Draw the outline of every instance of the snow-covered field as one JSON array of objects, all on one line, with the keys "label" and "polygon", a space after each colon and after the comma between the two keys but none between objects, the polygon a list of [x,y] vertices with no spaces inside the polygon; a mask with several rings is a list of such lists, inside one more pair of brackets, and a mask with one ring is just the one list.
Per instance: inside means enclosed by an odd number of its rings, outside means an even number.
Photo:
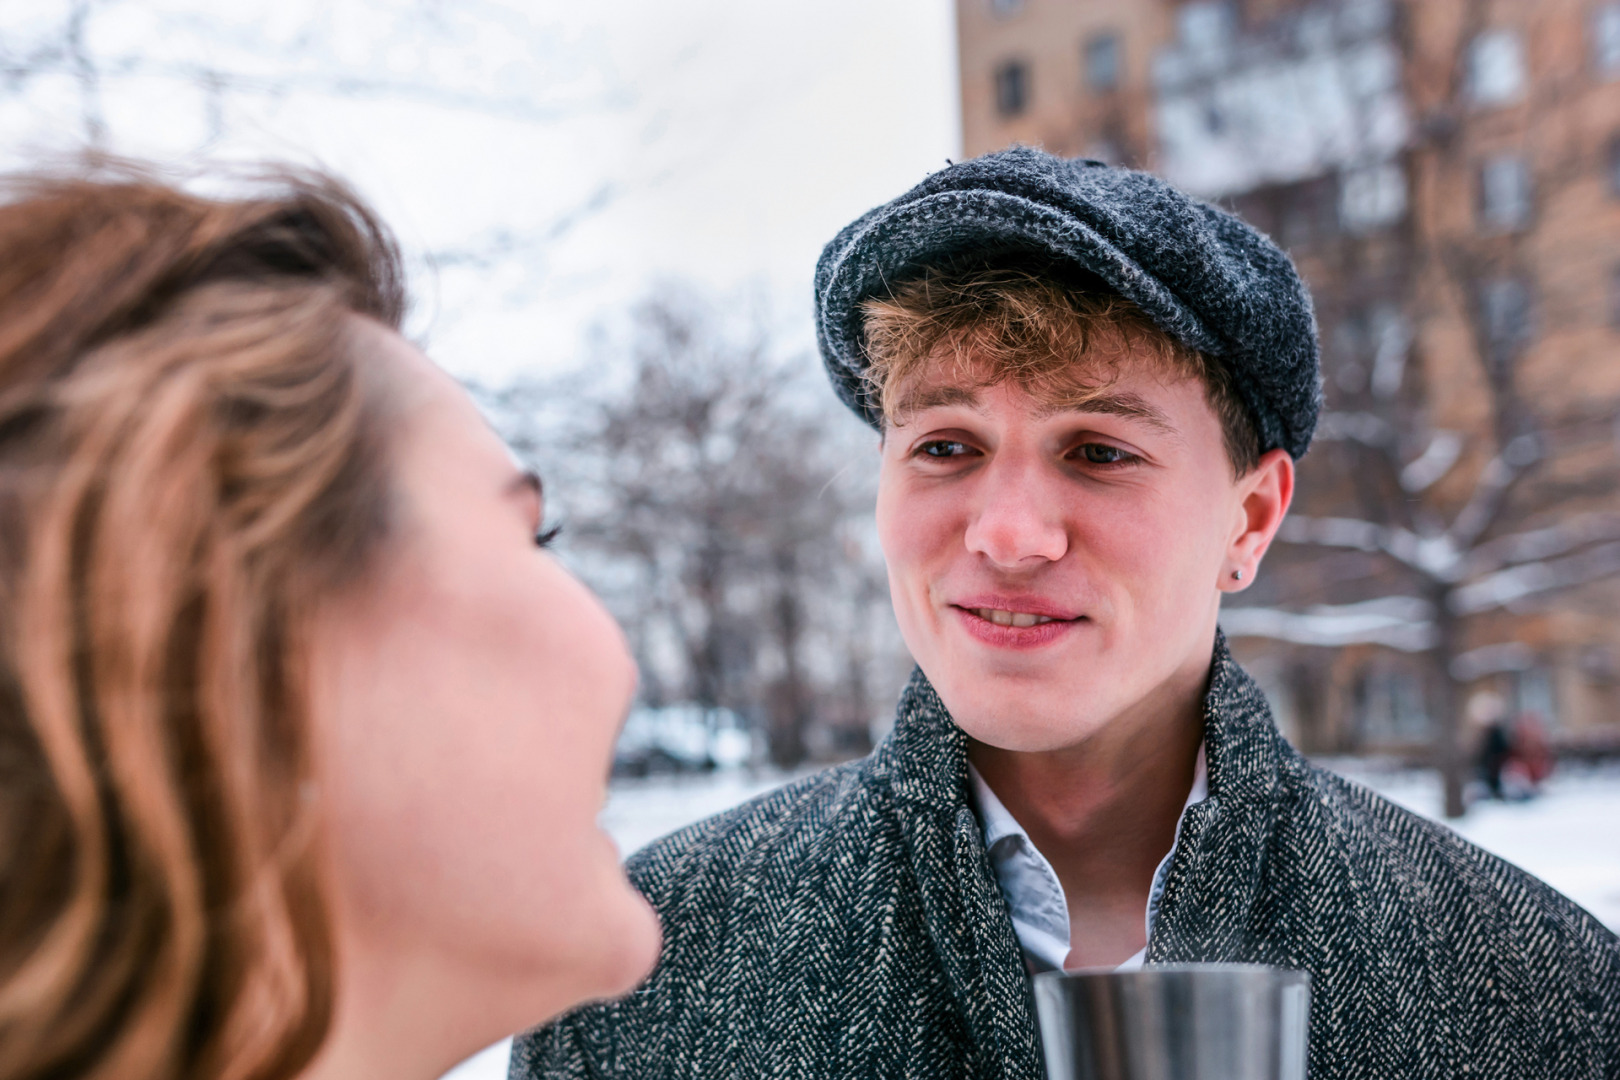
[{"label": "snow-covered field", "polygon": [[[1475,803],[1466,818],[1452,826],[1466,838],[1535,874],[1578,902],[1620,932],[1620,769],[1567,769],[1555,775],[1540,798],[1526,803]],[[626,854],[676,828],[736,804],[785,782],[782,774],[751,775],[739,772],[697,777],[661,778],[616,784],[601,819]],[[1404,806],[1430,816],[1438,816],[1441,793],[1433,773],[1387,768],[1363,762],[1340,761],[1330,765]],[[444,1080],[504,1080],[509,1043],[502,1042],[471,1059],[449,1074]]]}]

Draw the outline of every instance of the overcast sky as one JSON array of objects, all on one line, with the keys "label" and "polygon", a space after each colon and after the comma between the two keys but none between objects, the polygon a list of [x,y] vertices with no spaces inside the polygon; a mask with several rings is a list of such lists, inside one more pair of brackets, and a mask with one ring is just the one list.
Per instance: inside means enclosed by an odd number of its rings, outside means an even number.
[{"label": "overcast sky", "polygon": [[[232,0],[95,0],[83,39],[102,77],[93,99],[112,149],[167,160],[278,158],[320,163],[348,177],[381,208],[410,251],[440,253],[439,270],[417,276],[418,328],[450,369],[492,381],[573,361],[587,326],[614,317],[657,280],[688,279],[721,297],[766,298],[788,338],[810,343],[810,278],[819,247],[855,215],[903,191],[956,154],[959,142],[951,0],[589,0]],[[43,70],[0,98],[0,143],[12,163],[83,141],[87,95],[66,61],[49,58],[69,15],[67,0],[11,0],[0,6],[0,58]]]}]

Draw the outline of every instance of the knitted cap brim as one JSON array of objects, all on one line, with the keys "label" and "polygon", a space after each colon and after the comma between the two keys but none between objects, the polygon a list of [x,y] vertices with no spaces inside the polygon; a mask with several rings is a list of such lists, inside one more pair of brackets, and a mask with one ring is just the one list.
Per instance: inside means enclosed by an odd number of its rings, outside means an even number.
[{"label": "knitted cap brim", "polygon": [[[950,184],[947,169],[909,194],[869,213],[847,227],[824,251],[817,271],[817,333],[824,361],[840,398],[874,427],[881,427],[881,410],[866,386],[862,302],[927,268],[964,260],[1028,259],[1083,271],[1138,306],[1163,331],[1187,347],[1223,362],[1255,422],[1264,450],[1279,445],[1298,458],[1308,447],[1321,401],[1315,333],[1309,298],[1288,258],[1264,237],[1226,212],[1189,199],[1148,175],[1103,167],[1069,173],[1095,163],[1071,163],[1034,151],[1019,149],[957,167],[966,183]],[[1005,158],[1018,184],[1001,183],[1004,178],[981,167]],[[1032,184],[1020,167],[1033,157],[1040,168]],[[1051,162],[1066,168],[1054,178]]]}]

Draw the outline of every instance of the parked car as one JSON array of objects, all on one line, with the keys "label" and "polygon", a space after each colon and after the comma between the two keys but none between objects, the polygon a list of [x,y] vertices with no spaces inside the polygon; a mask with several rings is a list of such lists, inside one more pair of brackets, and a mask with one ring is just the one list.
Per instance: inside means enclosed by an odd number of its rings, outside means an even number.
[{"label": "parked car", "polygon": [[736,768],[749,762],[754,755],[754,736],[737,712],[721,708],[709,709],[695,703],[681,703],[662,707],[638,707],[629,714],[616,747],[613,769],[614,777],[631,777]]}]

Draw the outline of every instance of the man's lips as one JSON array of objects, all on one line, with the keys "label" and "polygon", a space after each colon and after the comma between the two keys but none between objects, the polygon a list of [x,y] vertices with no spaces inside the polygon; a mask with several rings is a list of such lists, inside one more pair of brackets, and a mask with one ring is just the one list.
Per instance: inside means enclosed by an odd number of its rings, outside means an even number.
[{"label": "man's lips", "polygon": [[1084,620],[1084,616],[1050,599],[1039,596],[994,594],[964,597],[951,602],[949,607],[955,611],[969,634],[984,643],[996,646],[1025,648],[1043,645],[1064,636],[1066,632]]},{"label": "man's lips", "polygon": [[952,600],[948,605],[971,612],[991,612],[1011,616],[1031,616],[1040,621],[1070,621],[1082,617],[1082,613],[1049,598],[1028,594],[976,594]]}]

